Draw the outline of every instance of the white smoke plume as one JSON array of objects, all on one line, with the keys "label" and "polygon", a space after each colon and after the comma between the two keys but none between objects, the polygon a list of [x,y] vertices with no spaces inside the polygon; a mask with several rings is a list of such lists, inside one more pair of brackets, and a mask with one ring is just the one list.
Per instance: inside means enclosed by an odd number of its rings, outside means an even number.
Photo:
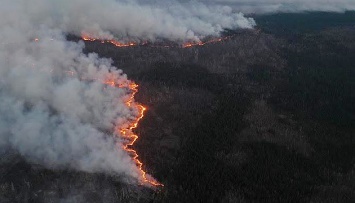
[{"label": "white smoke plume", "polygon": [[244,17],[243,13],[234,13],[230,7],[224,6],[209,6],[193,1],[186,3],[180,3],[176,1],[167,1],[156,3],[149,1],[142,3],[133,1],[117,0],[63,0],[59,1],[39,0],[32,0],[31,2],[24,0],[17,0],[18,4],[26,4],[22,12],[26,13],[31,19],[39,24],[45,24],[53,28],[59,28],[63,31],[73,33],[79,35],[83,33],[89,33],[97,38],[106,39],[110,39],[115,38],[119,39],[148,40],[153,41],[159,38],[167,39],[176,41],[197,40],[209,35],[216,36],[226,28],[232,29],[239,28],[252,28],[255,24],[253,19]]},{"label": "white smoke plume", "polygon": [[[0,46],[0,147],[14,149],[30,161],[51,168],[72,168],[89,172],[102,172],[120,174],[126,174],[137,178],[138,171],[128,154],[122,150],[118,144],[120,140],[103,132],[113,132],[115,124],[124,124],[130,121],[137,113],[128,108],[124,103],[128,94],[126,89],[106,86],[99,81],[104,81],[110,71],[110,76],[115,77],[117,82],[122,83],[127,82],[126,76],[111,65],[109,60],[99,59],[97,55],[91,54],[87,56],[82,53],[83,44],[67,42],[59,31],[42,28],[37,32],[27,24],[13,26],[6,24],[2,24],[3,31],[0,32],[0,38],[5,39]],[[32,34],[38,37],[40,41],[34,41]]]},{"label": "white smoke plume", "polygon": [[63,0],[59,1],[45,0],[3,0],[0,7],[0,149],[4,150],[8,149],[15,150],[32,163],[40,164],[48,168],[61,169],[73,169],[90,172],[100,172],[123,175],[138,178],[139,170],[130,156],[122,149],[120,136],[112,134],[116,125],[125,125],[139,113],[125,104],[130,94],[127,89],[108,86],[102,83],[109,77],[117,83],[129,83],[125,74],[111,65],[110,59],[100,59],[97,54],[83,54],[84,42],[68,42],[64,36],[69,33],[79,34],[87,32],[106,39],[115,38],[119,39],[127,38],[153,40],[160,38],[179,41],[196,40],[209,35],[217,35],[225,28],[251,28],[255,24],[253,20],[245,17],[240,13],[233,13],[231,8],[219,6],[212,8],[196,2],[187,5],[174,2],[168,5],[158,4],[142,4],[131,1],[99,0]]},{"label": "white smoke plume", "polygon": [[246,13],[254,13],[261,14],[265,13],[286,12],[296,12],[313,11],[336,12],[355,11],[355,0],[201,0],[199,1],[211,5],[227,5],[233,8],[234,10]]}]

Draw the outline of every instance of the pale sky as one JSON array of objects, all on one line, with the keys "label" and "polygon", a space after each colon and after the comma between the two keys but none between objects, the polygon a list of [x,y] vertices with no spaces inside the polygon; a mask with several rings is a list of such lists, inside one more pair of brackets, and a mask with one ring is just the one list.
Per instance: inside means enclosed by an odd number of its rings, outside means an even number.
[{"label": "pale sky", "polygon": [[232,7],[236,10],[246,13],[254,13],[277,12],[291,12],[314,11],[324,11],[343,12],[349,10],[355,10],[355,0],[198,0],[201,2],[212,4],[228,5]]}]

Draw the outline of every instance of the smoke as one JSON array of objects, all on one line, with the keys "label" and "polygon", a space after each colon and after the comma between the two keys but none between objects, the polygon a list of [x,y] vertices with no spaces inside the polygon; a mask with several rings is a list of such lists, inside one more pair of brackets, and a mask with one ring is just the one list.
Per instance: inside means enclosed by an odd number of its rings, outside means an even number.
[{"label": "smoke", "polygon": [[129,83],[125,74],[111,65],[111,60],[99,58],[97,54],[92,53],[87,55],[83,53],[84,42],[68,42],[64,36],[68,33],[80,34],[86,32],[102,38],[153,40],[160,38],[179,41],[196,40],[209,35],[217,35],[225,28],[251,28],[255,24],[253,20],[245,17],[240,13],[233,13],[230,7],[219,6],[211,7],[195,2],[188,5],[175,2],[167,4],[144,4],[132,1],[96,0],[64,0],[60,1],[42,0],[4,0],[0,6],[0,135],[0,149],[17,151],[30,162],[54,169],[73,169],[90,172],[101,172],[138,178],[139,170],[126,151],[122,149],[120,135],[113,134],[115,126],[125,126],[137,117],[138,110],[127,106],[126,103],[130,93],[127,89],[108,86],[102,83],[109,78],[119,84]]},{"label": "smoke", "polygon": [[165,1],[161,2],[143,1],[146,3],[132,1],[118,0],[63,0],[59,1],[39,0],[34,0],[30,3],[25,0],[17,0],[18,4],[26,4],[23,10],[33,21],[39,24],[45,24],[53,28],[59,28],[63,31],[76,34],[89,33],[97,38],[106,39],[116,38],[120,40],[130,39],[131,40],[148,40],[153,41],[160,38],[178,41],[194,40],[197,41],[202,38],[209,35],[216,36],[226,28],[232,29],[241,28],[252,28],[255,24],[253,19],[244,17],[243,13],[234,13],[230,7],[217,5],[215,6],[208,6],[196,1],[184,3],[180,3],[176,1]]},{"label": "smoke", "polygon": [[[83,171],[92,172],[102,172],[120,174],[126,174],[130,176],[137,177],[138,172],[130,157],[116,145],[121,141],[117,138],[104,132],[113,132],[115,124],[123,125],[136,116],[137,112],[133,111],[124,104],[125,98],[129,96],[127,90],[121,88],[107,87],[100,82],[105,80],[108,76],[116,78],[116,81],[122,83],[127,82],[126,76],[112,67],[108,59],[100,59],[94,54],[86,55],[82,53],[83,44],[67,42],[59,31],[43,28],[38,32],[31,30],[40,38],[38,42],[31,40],[31,35],[26,34],[27,30],[22,30],[19,26],[15,28],[1,24],[5,31],[1,33],[2,39],[6,39],[0,47],[0,144],[1,148],[8,147],[16,150],[31,162],[38,163],[50,168],[72,168]],[[74,74],[72,76],[68,75],[69,72]],[[81,80],[87,77],[87,81]]]},{"label": "smoke", "polygon": [[223,5],[227,5],[233,8],[234,10],[246,13],[255,13],[260,14],[264,13],[285,12],[292,12],[315,11],[336,12],[355,11],[355,1],[351,0],[199,0],[207,4]]}]

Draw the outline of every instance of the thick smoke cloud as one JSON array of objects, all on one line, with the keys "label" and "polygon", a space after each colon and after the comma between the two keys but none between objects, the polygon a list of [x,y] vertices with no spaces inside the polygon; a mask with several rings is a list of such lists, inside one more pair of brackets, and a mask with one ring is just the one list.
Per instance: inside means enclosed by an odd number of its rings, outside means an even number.
[{"label": "thick smoke cloud", "polygon": [[195,2],[188,5],[175,2],[167,4],[142,4],[130,1],[98,0],[64,0],[60,1],[44,0],[4,0],[0,6],[0,147],[2,151],[15,150],[29,161],[52,169],[73,169],[90,172],[100,172],[123,175],[138,178],[139,171],[129,155],[122,149],[120,136],[113,133],[116,125],[121,126],[126,125],[137,116],[137,110],[128,107],[125,103],[130,95],[127,89],[108,86],[102,83],[109,78],[117,83],[128,83],[127,76],[111,64],[110,59],[101,59],[95,54],[83,54],[83,42],[69,42],[64,38],[67,33],[79,34],[87,32],[101,38],[105,38],[154,40],[158,38],[180,41],[198,40],[202,37],[210,35],[218,35],[223,28],[251,28],[255,24],[253,20],[245,17],[240,13],[233,13],[230,8],[221,6],[211,7]]},{"label": "thick smoke cloud", "polygon": [[[82,53],[83,44],[67,42],[59,31],[43,28],[37,31],[22,18],[20,24],[13,26],[6,23],[0,25],[3,29],[0,34],[3,41],[0,47],[0,147],[14,149],[30,161],[51,168],[72,168],[89,172],[102,172],[118,174],[126,174],[137,178],[137,168],[132,162],[130,157],[117,145],[121,142],[118,138],[103,132],[112,132],[116,123],[124,125],[137,114],[124,104],[127,96],[127,90],[103,85],[100,81],[104,81],[109,75],[122,83],[127,82],[126,76],[112,67],[109,60],[99,59],[97,55],[91,54],[87,56]],[[33,36],[39,37],[39,41],[34,41]]]},{"label": "thick smoke cloud", "polygon": [[39,24],[43,23],[51,27],[59,28],[64,31],[77,34],[88,33],[98,38],[111,39],[114,37],[121,39],[149,40],[153,41],[160,38],[179,41],[194,40],[198,40],[203,37],[210,35],[216,36],[225,28],[235,29],[236,28],[252,28],[255,24],[253,19],[244,17],[243,13],[234,13],[230,7],[222,6],[218,5],[214,6],[207,6],[201,3],[195,1],[186,3],[180,3],[176,1],[167,1],[155,3],[151,1],[145,1],[145,3],[141,3],[133,1],[116,0],[63,0],[59,1],[35,0],[29,2],[25,0],[18,0],[18,4],[22,4],[26,3],[26,7],[22,9],[31,19]]},{"label": "thick smoke cloud", "polygon": [[315,11],[337,12],[354,11],[355,9],[355,0],[200,0],[200,1],[210,5],[214,4],[219,5],[227,5],[233,8],[234,10],[246,13],[255,13],[259,14],[263,13],[286,12],[292,12]]}]

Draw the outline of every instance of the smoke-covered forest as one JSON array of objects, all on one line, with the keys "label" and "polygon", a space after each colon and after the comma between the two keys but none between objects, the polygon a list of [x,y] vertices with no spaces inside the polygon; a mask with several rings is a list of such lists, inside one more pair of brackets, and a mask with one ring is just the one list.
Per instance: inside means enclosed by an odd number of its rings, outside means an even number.
[{"label": "smoke-covered forest", "polygon": [[[148,108],[136,131],[139,137],[134,146],[146,171],[164,185],[164,187],[150,188],[124,183],[119,177],[103,173],[80,172],[69,169],[53,170],[29,163],[16,153],[0,157],[0,202],[285,202],[352,202],[355,198],[355,141],[354,137],[355,109],[355,67],[355,12],[338,13],[312,12],[313,13],[257,15],[253,17],[258,25],[252,30],[228,29],[222,33],[229,38],[220,42],[187,48],[144,45],[120,48],[108,43],[85,41],[84,53],[96,52],[102,57],[111,58],[114,64],[140,86],[135,100]],[[66,35],[67,39],[75,42],[81,40],[77,35]]]}]

